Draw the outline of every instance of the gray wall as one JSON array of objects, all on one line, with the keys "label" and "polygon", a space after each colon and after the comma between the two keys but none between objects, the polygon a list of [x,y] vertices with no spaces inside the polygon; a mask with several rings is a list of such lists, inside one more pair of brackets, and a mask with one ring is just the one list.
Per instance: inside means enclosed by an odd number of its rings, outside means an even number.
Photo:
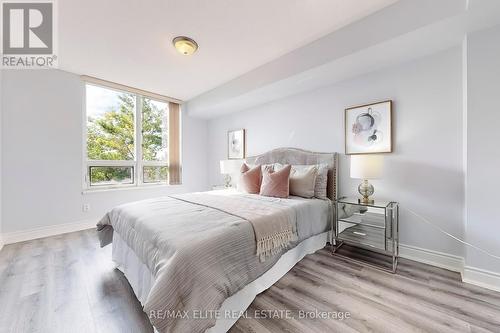
[{"label": "gray wall", "polygon": [[[203,190],[207,188],[206,161],[207,122],[183,115],[182,128],[183,185],[168,187],[164,186],[151,189],[130,189],[86,194],[82,194],[83,143],[84,95],[84,85],[78,75],[56,70],[3,70],[2,104],[3,122],[1,127],[2,137],[2,177],[3,207],[2,216],[4,233],[52,225],[98,219],[108,210],[121,203],[177,192]],[[91,204],[90,212],[84,213],[81,206],[85,203]]]},{"label": "gray wall", "polygon": [[[228,129],[246,128],[248,155],[258,154],[277,147],[297,147],[310,150],[330,152],[334,151],[344,153],[344,132],[343,115],[345,107],[390,98],[394,101],[394,153],[386,155],[385,175],[382,180],[374,181],[375,197],[399,201],[401,205],[401,243],[456,255],[463,256],[463,247],[449,238],[438,234],[406,210],[412,209],[455,235],[463,237],[464,221],[463,215],[464,197],[462,151],[462,70],[461,49],[457,47],[416,61],[399,65],[331,86],[284,99],[234,114],[209,121],[209,180],[211,184],[221,184],[222,180],[218,170],[218,160],[226,158],[226,133]],[[349,159],[344,156],[341,163],[340,193],[344,195],[355,195],[358,181],[349,178]]]},{"label": "gray wall", "polygon": [[[467,65],[468,79],[467,83],[468,91],[467,124],[467,205],[468,215],[466,227],[467,240],[496,255],[500,255],[500,216],[498,211],[500,196],[500,180],[499,176],[500,166],[500,120],[500,25],[496,27],[471,34],[468,38],[468,57]],[[468,248],[465,265],[500,273],[500,260],[489,257],[473,249]]]}]

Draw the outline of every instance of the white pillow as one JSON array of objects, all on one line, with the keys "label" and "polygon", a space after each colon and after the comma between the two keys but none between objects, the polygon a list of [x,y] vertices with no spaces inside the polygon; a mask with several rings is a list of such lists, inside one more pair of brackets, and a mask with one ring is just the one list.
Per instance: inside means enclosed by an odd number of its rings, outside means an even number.
[{"label": "white pillow", "polygon": [[290,187],[290,194],[306,198],[313,198],[315,194],[315,182],[317,175],[317,166],[313,165],[307,168],[297,169],[292,167],[292,171],[290,175],[289,183]]},{"label": "white pillow", "polygon": [[[316,173],[314,191],[314,197],[321,199],[327,199],[327,184],[328,168],[328,164],[318,164],[316,165],[292,165],[292,173],[299,172],[303,173],[313,167],[316,168]],[[274,170],[280,170],[284,165],[279,163],[275,163]]]}]

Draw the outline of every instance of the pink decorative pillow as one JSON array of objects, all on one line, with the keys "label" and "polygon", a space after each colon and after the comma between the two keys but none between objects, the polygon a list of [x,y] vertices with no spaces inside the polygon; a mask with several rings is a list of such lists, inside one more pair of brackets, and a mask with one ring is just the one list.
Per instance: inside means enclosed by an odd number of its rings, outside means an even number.
[{"label": "pink decorative pillow", "polygon": [[243,164],[240,170],[241,173],[239,183],[239,187],[242,191],[253,194],[259,194],[261,185],[262,173],[261,169],[261,165],[258,165],[250,169],[246,163]]},{"label": "pink decorative pillow", "polygon": [[267,196],[283,198],[289,198],[289,180],[291,169],[291,165],[285,165],[281,170],[274,172],[270,170],[265,170],[263,174],[262,184],[260,190],[260,195]]}]

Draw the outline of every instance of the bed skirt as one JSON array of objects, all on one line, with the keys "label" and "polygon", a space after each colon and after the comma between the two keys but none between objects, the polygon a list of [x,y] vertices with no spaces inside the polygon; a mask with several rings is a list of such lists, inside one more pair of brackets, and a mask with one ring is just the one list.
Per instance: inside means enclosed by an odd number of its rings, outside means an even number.
[{"label": "bed skirt", "polygon": [[[284,253],[281,257],[268,271],[223,302],[219,312],[223,313],[243,313],[253,301],[257,295],[270,287],[282,277],[298,262],[307,255],[315,252],[320,249],[324,248],[329,239],[329,232],[325,232],[305,239],[295,247]],[[116,232],[113,234],[112,251],[112,258],[119,270],[123,272],[139,301],[143,306],[155,279],[149,270],[140,260]],[[239,318],[227,317],[222,316],[216,321],[215,325],[205,332],[212,333],[220,333],[227,332]]]}]

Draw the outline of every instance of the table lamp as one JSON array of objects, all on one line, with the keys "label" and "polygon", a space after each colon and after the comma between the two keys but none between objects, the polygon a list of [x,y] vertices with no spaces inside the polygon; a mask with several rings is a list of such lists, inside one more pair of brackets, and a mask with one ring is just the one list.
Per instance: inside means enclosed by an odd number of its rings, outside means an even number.
[{"label": "table lamp", "polygon": [[240,169],[243,163],[243,160],[237,160],[231,159],[233,160],[221,160],[220,163],[220,173],[224,175],[224,186],[227,188],[233,187],[231,185],[231,176],[240,172]]},{"label": "table lamp", "polygon": [[358,187],[358,191],[362,197],[358,202],[368,204],[373,204],[375,201],[369,198],[374,192],[374,187],[367,181],[370,179],[376,179],[381,178],[382,174],[383,164],[383,155],[351,155],[351,159],[350,174],[351,178],[358,179],[362,179],[363,181]]}]

